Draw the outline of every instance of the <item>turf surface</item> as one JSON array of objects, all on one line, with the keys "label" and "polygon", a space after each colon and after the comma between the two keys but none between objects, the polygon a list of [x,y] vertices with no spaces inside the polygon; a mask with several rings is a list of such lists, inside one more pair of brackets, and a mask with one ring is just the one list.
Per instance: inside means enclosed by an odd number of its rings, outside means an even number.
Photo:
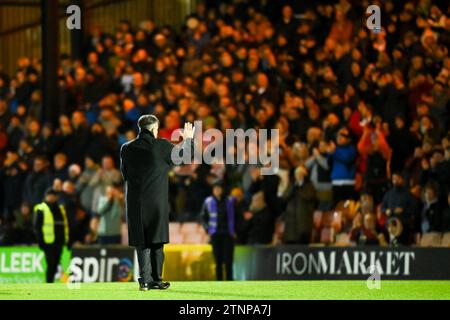
[{"label": "turf surface", "polygon": [[238,281],[234,282],[173,282],[169,290],[153,290],[145,292],[139,292],[137,283],[79,283],[79,289],[70,289],[63,283],[51,284],[0,284],[0,299],[112,299],[116,300],[145,299],[171,300],[182,299],[193,300],[222,299],[245,300],[255,299],[259,300],[268,299],[375,299],[450,299],[450,281],[382,281],[380,289],[368,289],[365,281]]}]

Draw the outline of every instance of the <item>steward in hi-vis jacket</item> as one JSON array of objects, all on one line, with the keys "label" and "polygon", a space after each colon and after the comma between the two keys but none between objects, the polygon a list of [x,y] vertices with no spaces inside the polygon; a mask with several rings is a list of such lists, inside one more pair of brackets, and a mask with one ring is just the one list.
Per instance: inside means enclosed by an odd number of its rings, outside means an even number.
[{"label": "steward in hi-vis jacket", "polygon": [[45,201],[34,206],[34,222],[39,248],[44,251],[47,265],[46,276],[47,283],[53,283],[57,268],[60,261],[64,245],[68,245],[69,235],[69,227],[66,212],[64,206],[57,203],[58,195],[56,191],[50,188],[45,192]]}]

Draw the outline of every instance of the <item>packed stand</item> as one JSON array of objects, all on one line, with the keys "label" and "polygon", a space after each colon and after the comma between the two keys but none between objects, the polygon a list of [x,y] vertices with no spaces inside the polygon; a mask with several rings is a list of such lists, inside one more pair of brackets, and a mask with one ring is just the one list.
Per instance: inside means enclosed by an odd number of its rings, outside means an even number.
[{"label": "packed stand", "polygon": [[[0,244],[33,244],[33,206],[42,201],[45,190],[50,186],[57,190],[69,216],[71,243],[126,243],[123,182],[118,167],[120,145],[136,137],[138,117],[151,112],[161,120],[160,136],[167,139],[187,121],[202,121],[203,129],[256,128],[279,128],[280,168],[276,175],[261,175],[259,165],[192,164],[173,168],[170,177],[170,190],[172,230],[178,230],[180,222],[203,222],[204,201],[218,183],[225,187],[223,192],[233,198],[235,239],[242,244],[292,244],[325,243],[397,246],[422,243],[424,234],[450,232],[450,134],[449,130],[450,66],[450,7],[447,1],[385,1],[381,4],[383,28],[373,32],[366,27],[367,1],[328,1],[321,4],[296,3],[293,8],[282,1],[253,1],[235,0],[200,3],[179,33],[169,26],[157,26],[153,21],[144,21],[138,27],[122,20],[114,34],[103,33],[101,27],[94,25],[84,46],[84,61],[73,61],[66,55],[61,56],[59,72],[59,104],[61,112],[57,125],[44,121],[40,87],[42,65],[38,59],[23,57],[18,60],[17,72],[10,76],[0,71],[0,121],[1,207]],[[206,241],[204,230],[185,237]],[[247,152],[256,152],[258,146],[251,146]],[[198,230],[190,224],[188,230]]]}]

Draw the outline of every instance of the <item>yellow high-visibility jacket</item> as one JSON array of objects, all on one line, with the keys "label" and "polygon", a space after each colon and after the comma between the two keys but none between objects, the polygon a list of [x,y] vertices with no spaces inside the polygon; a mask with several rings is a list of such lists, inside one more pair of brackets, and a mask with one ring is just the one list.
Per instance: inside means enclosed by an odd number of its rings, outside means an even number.
[{"label": "yellow high-visibility jacket", "polygon": [[[42,231],[43,239],[45,244],[53,244],[55,241],[55,226],[53,213],[51,211],[49,206],[45,202],[35,205],[34,212],[37,215],[40,210],[43,214],[43,218]],[[67,245],[69,238],[69,229],[67,215],[65,209],[63,205],[59,205],[63,217],[64,227],[65,242]]]}]

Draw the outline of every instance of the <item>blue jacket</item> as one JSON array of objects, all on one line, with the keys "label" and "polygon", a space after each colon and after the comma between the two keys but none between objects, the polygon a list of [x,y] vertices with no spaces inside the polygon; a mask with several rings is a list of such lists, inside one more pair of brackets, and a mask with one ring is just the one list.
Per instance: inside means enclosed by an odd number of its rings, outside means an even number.
[{"label": "blue jacket", "polygon": [[[204,205],[202,211],[203,218],[207,221],[206,227],[209,235],[214,235],[217,231],[218,225],[218,215],[217,200],[212,196],[210,196],[205,199]],[[230,197],[226,199],[227,218],[228,226],[228,231],[231,236],[235,235],[234,234],[234,213],[235,215],[234,209],[235,197]]]},{"label": "blue jacket", "polygon": [[402,208],[404,212],[400,215],[404,222],[418,213],[417,201],[409,191],[406,187],[393,187],[384,194],[381,206],[381,210],[384,214],[388,208],[389,209],[394,212],[396,208]]},{"label": "blue jacket", "polygon": [[355,165],[357,153],[356,148],[351,144],[347,145],[340,145],[336,146],[335,153],[331,154],[332,164],[331,179],[332,181],[339,180],[355,180],[356,163]]}]

